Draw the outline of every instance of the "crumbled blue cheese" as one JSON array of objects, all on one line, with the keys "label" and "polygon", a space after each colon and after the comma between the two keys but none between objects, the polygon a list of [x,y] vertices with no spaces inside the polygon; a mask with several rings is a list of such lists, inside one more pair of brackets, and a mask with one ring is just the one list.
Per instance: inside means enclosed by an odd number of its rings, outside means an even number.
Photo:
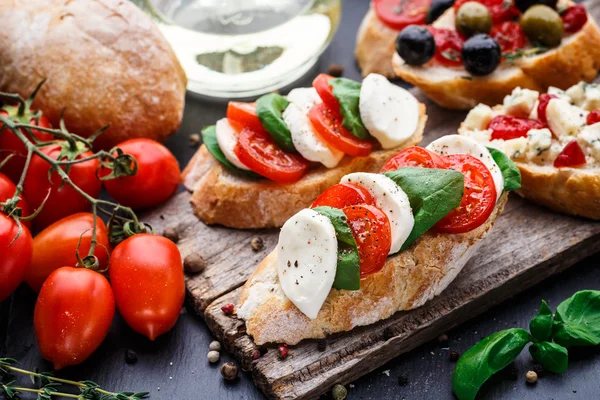
[{"label": "crumbled blue cheese", "polygon": [[550,128],[553,133],[560,138],[564,136],[575,136],[586,124],[587,112],[577,107],[572,105],[567,101],[563,99],[551,99],[546,110],[547,121]]},{"label": "crumbled blue cheese", "polygon": [[528,142],[527,138],[523,137],[513,139],[505,140],[495,140],[490,143],[490,147],[495,147],[502,150],[512,159],[522,159],[526,154],[527,150]]},{"label": "crumbled blue cheese", "polygon": [[551,148],[552,142],[552,135],[549,129],[545,128],[543,129],[533,129],[528,132],[527,158],[531,160],[535,159],[541,156]]},{"label": "crumbled blue cheese", "polygon": [[556,87],[550,86],[552,87],[549,87],[547,92],[548,94],[556,96],[557,98],[565,100],[571,103],[572,101],[571,97],[563,90],[560,89]]},{"label": "crumbled blue cheese", "polygon": [[585,87],[585,99],[581,105],[582,108],[589,111],[595,110],[600,108],[600,86],[593,84],[587,84]]},{"label": "crumbled blue cheese", "polygon": [[581,105],[584,102],[585,98],[585,89],[586,83],[582,81],[577,84],[567,89],[565,93],[569,96],[573,104],[577,105]]},{"label": "crumbled blue cheese", "polygon": [[579,137],[583,143],[587,153],[597,161],[600,161],[600,123],[596,123],[585,128],[580,132]]},{"label": "crumbled blue cheese", "polygon": [[489,143],[491,138],[492,130],[488,129],[481,130],[479,129],[474,129],[470,130],[465,130],[461,132],[461,135],[464,136],[471,138],[480,143],[484,144]]},{"label": "crumbled blue cheese", "polygon": [[511,94],[505,97],[503,103],[505,111],[508,115],[527,118],[530,115],[539,96],[539,92],[518,87],[513,90]]},{"label": "crumbled blue cheese", "polygon": [[484,104],[480,104],[470,110],[463,124],[466,129],[473,130],[485,130],[488,126],[493,117],[493,113],[492,109],[488,106]]}]

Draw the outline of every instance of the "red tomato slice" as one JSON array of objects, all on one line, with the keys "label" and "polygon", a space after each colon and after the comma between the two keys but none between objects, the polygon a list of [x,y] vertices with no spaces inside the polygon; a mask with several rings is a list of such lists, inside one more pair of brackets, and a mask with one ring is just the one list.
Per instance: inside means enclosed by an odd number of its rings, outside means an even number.
[{"label": "red tomato slice", "polygon": [[588,19],[586,10],[584,6],[580,4],[577,4],[566,9],[561,15],[561,17],[563,22],[564,30],[569,33],[573,33],[577,32],[586,24]]},{"label": "red tomato slice", "polygon": [[375,205],[375,200],[369,191],[359,185],[351,183],[341,183],[331,187],[321,194],[313,203],[311,207],[327,206],[341,209],[348,206],[363,204]]},{"label": "red tomato slice", "polygon": [[558,168],[565,167],[573,167],[582,165],[586,164],[586,159],[584,154],[581,148],[576,140],[575,140],[568,143],[557,157],[554,162],[554,167]]},{"label": "red tomato slice", "polygon": [[298,155],[287,153],[280,149],[266,131],[255,131],[246,127],[241,131],[234,151],[241,162],[253,171],[271,180],[281,183],[292,183],[297,181],[302,178],[309,166],[309,162]]},{"label": "red tomato slice", "polygon": [[425,23],[427,12],[431,4],[431,0],[373,0],[374,9],[379,19],[390,28],[394,30],[400,31],[409,25],[414,24],[421,25]]},{"label": "red tomato slice", "polygon": [[424,148],[415,146],[404,149],[385,163],[380,172],[394,171],[402,167],[412,167],[433,168],[446,169],[446,164],[443,158],[436,154]]},{"label": "red tomato slice", "polygon": [[518,49],[523,49],[525,46],[527,41],[520,24],[516,22],[509,21],[505,21],[493,27],[490,32],[490,36],[494,39],[497,40],[501,47],[502,52],[512,52]]},{"label": "red tomato slice", "polygon": [[314,88],[315,88],[321,99],[329,108],[339,114],[340,112],[340,106],[339,102],[333,93],[333,91],[329,83],[329,79],[333,79],[333,77],[329,75],[321,73],[314,80],[312,84]]},{"label": "red tomato slice", "polygon": [[[514,18],[519,15],[519,11],[514,5],[512,1],[502,0],[474,0],[486,6],[491,14],[493,23],[497,24],[501,22],[512,20]],[[454,4],[454,8],[456,11],[465,3],[469,1],[475,1],[473,0],[456,0]]]},{"label": "red tomato slice", "polygon": [[427,27],[432,34],[434,38],[436,46],[436,52],[434,56],[435,60],[441,64],[447,66],[462,66],[462,57],[461,53],[463,48],[464,40],[457,31],[446,29],[440,29],[429,26]]},{"label": "red tomato slice", "polygon": [[308,114],[310,121],[317,132],[330,146],[339,150],[346,154],[356,157],[366,156],[371,153],[373,145],[372,141],[362,140],[354,136],[342,126],[342,120],[338,113],[332,112],[330,108],[324,103],[320,103],[313,106]]},{"label": "red tomato slice", "polygon": [[342,209],[345,214],[352,233],[357,245],[360,261],[360,271],[361,277],[380,271],[384,265],[391,246],[391,229],[389,221],[385,213],[378,208],[372,205],[363,204],[349,206]]},{"label": "red tomato slice", "polygon": [[591,125],[600,122],[600,110],[594,110],[590,112],[587,117],[586,120],[587,125]]},{"label": "red tomato slice", "polygon": [[557,96],[545,93],[544,93],[539,96],[538,107],[538,118],[541,122],[546,123],[547,123],[546,109],[551,99],[557,98]]},{"label": "red tomato slice", "polygon": [[227,117],[229,121],[251,129],[256,131],[261,130],[265,130],[256,112],[256,107],[255,103],[233,102],[228,102]]},{"label": "red tomato slice", "polygon": [[540,121],[514,117],[506,115],[499,115],[492,119],[488,127],[492,132],[491,139],[493,140],[497,139],[506,140],[522,137],[526,137],[530,129],[541,129],[546,126]]},{"label": "red tomato slice", "polygon": [[454,234],[468,232],[482,225],[488,218],[491,214],[495,206],[497,195],[494,182],[491,174],[486,166],[479,160],[471,156],[463,154],[451,155],[445,157],[450,169],[456,170],[462,172],[464,176],[464,192],[462,201],[459,207],[451,212],[436,224],[439,231]]}]

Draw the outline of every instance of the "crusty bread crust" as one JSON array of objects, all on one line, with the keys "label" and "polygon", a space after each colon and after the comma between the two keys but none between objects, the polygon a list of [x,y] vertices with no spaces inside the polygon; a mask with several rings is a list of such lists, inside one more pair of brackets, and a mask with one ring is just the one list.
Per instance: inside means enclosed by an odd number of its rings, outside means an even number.
[{"label": "crusty bread crust", "polygon": [[492,227],[505,206],[508,196],[505,192],[500,198],[492,214],[484,224],[473,231],[463,234],[444,234],[428,232],[408,249],[389,258],[382,270],[363,279],[360,290],[352,291],[332,289],[316,319],[311,320],[298,310],[284,294],[278,280],[275,250],[265,258],[245,284],[236,308],[238,316],[246,321],[246,333],[252,336],[256,344],[279,343],[296,344],[302,340],[323,338],[332,333],[348,331],[358,326],[368,325],[387,318],[396,312],[417,308],[442,292],[455,278],[475,251],[480,241]]},{"label": "crusty bread crust", "polygon": [[377,73],[390,78],[395,78],[396,75],[392,67],[392,57],[395,52],[395,40],[399,32],[390,28],[380,21],[372,7],[372,5],[364,18],[357,33],[355,56],[364,78],[371,73]]},{"label": "crusty bread crust", "polygon": [[417,144],[421,141],[424,128],[427,118],[424,104],[419,104],[420,119],[415,133],[401,146],[394,149],[373,151],[368,157],[345,157],[336,168],[329,169],[321,166],[309,172],[298,182],[291,184],[279,184],[265,179],[255,180],[239,177],[222,166],[208,151],[203,144],[182,173],[184,185],[193,192],[191,202],[195,213],[205,224],[218,224],[239,229],[280,227],[293,215],[300,210],[309,206],[327,188],[338,183],[344,175],[355,171],[378,172],[385,162],[402,149]]},{"label": "crusty bread crust", "polygon": [[169,44],[149,17],[129,1],[113,0],[0,0],[0,90],[28,96],[43,78],[48,79],[35,101],[34,107],[43,111],[53,125],[58,126],[61,111],[65,109],[65,119],[68,130],[86,137],[109,123],[111,127],[95,141],[98,147],[108,148],[129,138],[144,137],[162,141],[178,129],[183,114],[186,76]]},{"label": "crusty bread crust", "polygon": [[[431,99],[443,107],[453,109],[469,109],[481,103],[491,106],[500,103],[516,87],[526,88],[544,92],[551,86],[566,89],[582,80],[591,81],[596,77],[600,68],[600,30],[592,17],[588,13],[588,21],[580,31],[564,39],[560,47],[537,56],[520,58],[511,63],[504,63],[492,74],[482,77],[473,77],[461,68],[449,68],[427,65],[417,67],[406,65],[397,53],[393,53],[392,64],[397,76],[418,87]],[[433,24],[453,25],[454,11],[451,7]]]}]

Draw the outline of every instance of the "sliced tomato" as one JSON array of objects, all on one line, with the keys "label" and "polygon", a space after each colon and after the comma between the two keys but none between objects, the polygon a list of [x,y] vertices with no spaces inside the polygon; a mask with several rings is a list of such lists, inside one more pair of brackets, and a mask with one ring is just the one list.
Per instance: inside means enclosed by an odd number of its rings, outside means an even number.
[{"label": "sliced tomato", "polygon": [[538,119],[545,124],[547,121],[546,110],[549,103],[551,99],[557,98],[557,96],[545,93],[544,93],[539,96],[538,103]]},{"label": "sliced tomato", "polygon": [[420,25],[425,23],[427,13],[431,4],[432,0],[373,0],[374,9],[380,21],[381,21],[390,28],[394,30],[400,31],[409,25],[415,24]]},{"label": "sliced tomato", "polygon": [[495,185],[491,174],[487,167],[479,160],[472,156],[464,154],[450,155],[445,157],[450,169],[456,170],[462,172],[464,176],[464,192],[462,201],[459,207],[451,212],[436,224],[437,229],[442,232],[457,234],[470,231],[482,225],[488,218],[491,214],[495,206],[497,195]]},{"label": "sliced tomato", "polygon": [[464,40],[458,32],[454,30],[435,28],[431,26],[426,27],[432,34],[434,38],[436,46],[436,52],[434,56],[435,60],[441,64],[447,66],[462,66],[462,51]]},{"label": "sliced tomato", "polygon": [[338,100],[335,96],[331,87],[329,84],[329,80],[334,78],[332,76],[322,73],[317,76],[314,80],[312,85],[315,88],[321,99],[329,108],[335,112],[340,113],[340,105]]},{"label": "sliced tomato", "polygon": [[573,140],[567,144],[561,152],[557,157],[554,162],[554,167],[558,168],[565,167],[573,167],[580,166],[586,164],[586,160],[585,155],[582,150],[577,141]]},{"label": "sliced tomato", "polygon": [[360,271],[361,277],[377,272],[382,269],[385,263],[386,259],[391,247],[391,229],[389,221],[385,213],[378,208],[372,205],[363,204],[349,206],[342,209],[346,217],[354,238],[357,244],[360,262]]},{"label": "sliced tomato", "polygon": [[568,7],[561,15],[561,17],[563,22],[564,30],[569,33],[573,33],[577,32],[586,24],[588,19],[586,10],[584,6],[579,4]]},{"label": "sliced tomato", "polygon": [[591,125],[600,122],[600,110],[594,110],[590,112],[587,117],[586,120],[587,125]]},{"label": "sliced tomato", "polygon": [[313,203],[311,207],[327,206],[341,209],[345,207],[353,205],[366,204],[375,205],[375,200],[368,190],[359,185],[351,183],[340,183],[329,188],[318,197]]},{"label": "sliced tomato", "polygon": [[541,129],[545,127],[545,124],[539,121],[505,115],[500,115],[493,118],[487,128],[492,130],[491,139],[493,140],[497,139],[506,140],[522,137],[526,137],[530,129]]},{"label": "sliced tomato", "polygon": [[241,162],[253,171],[271,180],[281,183],[292,183],[298,181],[306,172],[309,166],[309,162],[297,155],[288,153],[280,149],[266,131],[255,131],[247,127],[241,131],[234,151]]},{"label": "sliced tomato", "polygon": [[493,26],[490,32],[490,36],[497,41],[500,45],[503,53],[509,52],[513,52],[518,49],[522,49],[525,47],[527,40],[519,22],[505,21],[495,26]]},{"label": "sliced tomato", "polygon": [[[514,5],[512,1],[508,0],[475,0],[476,1],[486,6],[490,13],[492,18],[493,24],[497,24],[506,21],[512,20],[519,15],[519,11]],[[454,4],[454,8],[456,11],[465,3],[473,0],[456,0]]]},{"label": "sliced tomato", "polygon": [[317,132],[330,146],[339,150],[346,154],[356,157],[366,156],[371,153],[373,145],[372,141],[359,139],[353,135],[342,126],[342,121],[341,117],[338,113],[332,112],[330,108],[324,103],[319,103],[312,107],[308,115],[311,123]]},{"label": "sliced tomato", "polygon": [[230,122],[234,122],[244,127],[247,127],[255,131],[264,130],[264,128],[256,112],[256,107],[255,103],[235,102],[229,102],[227,109],[227,117]]},{"label": "sliced tomato", "polygon": [[394,171],[402,167],[412,167],[433,168],[446,169],[446,164],[444,159],[437,154],[430,151],[424,148],[415,146],[406,148],[386,162],[386,164],[382,167],[381,172]]}]

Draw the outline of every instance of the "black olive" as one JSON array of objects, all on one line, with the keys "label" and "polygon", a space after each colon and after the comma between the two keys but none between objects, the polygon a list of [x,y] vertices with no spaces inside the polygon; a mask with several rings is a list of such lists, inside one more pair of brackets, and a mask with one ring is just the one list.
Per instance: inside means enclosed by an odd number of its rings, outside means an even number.
[{"label": "black olive", "polygon": [[556,9],[557,4],[558,0],[514,0],[514,4],[517,9],[522,13],[523,13],[529,8],[534,5],[540,4],[548,6],[553,9]]},{"label": "black olive", "polygon": [[455,0],[433,0],[429,9],[426,16],[426,24],[430,24],[436,20],[448,9],[453,6]]},{"label": "black olive", "polygon": [[414,25],[409,25],[401,31],[396,40],[396,49],[401,58],[409,65],[421,65],[427,62],[434,56],[436,49],[435,41],[432,34],[425,27]]},{"label": "black olive", "polygon": [[464,44],[462,51],[462,57],[465,68],[471,75],[486,75],[491,73],[499,66],[501,59],[501,48],[497,41],[493,39],[487,34],[477,34],[468,39]]}]

